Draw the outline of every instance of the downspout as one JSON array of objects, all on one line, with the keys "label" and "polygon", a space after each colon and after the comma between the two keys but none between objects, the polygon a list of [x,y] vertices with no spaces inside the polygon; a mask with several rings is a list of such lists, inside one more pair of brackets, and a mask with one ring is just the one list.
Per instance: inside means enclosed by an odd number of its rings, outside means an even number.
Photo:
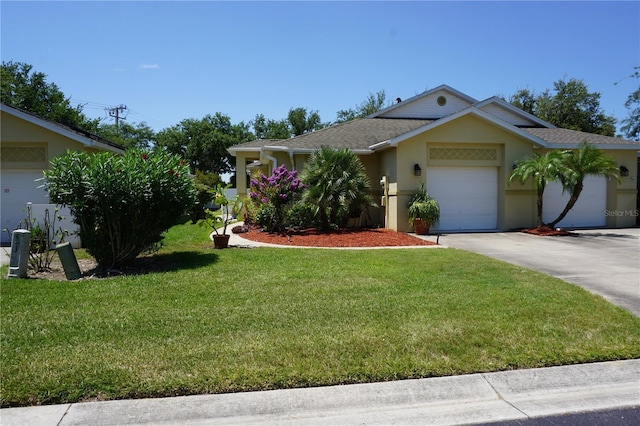
[{"label": "downspout", "polygon": [[275,157],[265,153],[264,151],[263,153],[264,157],[271,161],[272,163],[272,168],[271,173],[274,171],[277,166],[277,160]]},{"label": "downspout", "polygon": [[294,159],[294,154],[292,150],[289,151],[289,156],[291,163],[292,170],[296,170]]}]

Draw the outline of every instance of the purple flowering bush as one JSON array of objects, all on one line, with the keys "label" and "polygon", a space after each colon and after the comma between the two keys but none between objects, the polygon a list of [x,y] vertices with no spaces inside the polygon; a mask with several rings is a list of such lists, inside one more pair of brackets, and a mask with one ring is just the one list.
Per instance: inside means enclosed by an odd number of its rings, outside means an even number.
[{"label": "purple flowering bush", "polygon": [[297,170],[289,171],[283,164],[274,170],[271,176],[268,177],[263,174],[251,179],[250,184],[251,190],[249,196],[257,208],[257,211],[255,219],[258,224],[270,232],[276,232],[284,230],[286,227],[287,211],[299,197],[301,193],[306,187],[297,176]]}]

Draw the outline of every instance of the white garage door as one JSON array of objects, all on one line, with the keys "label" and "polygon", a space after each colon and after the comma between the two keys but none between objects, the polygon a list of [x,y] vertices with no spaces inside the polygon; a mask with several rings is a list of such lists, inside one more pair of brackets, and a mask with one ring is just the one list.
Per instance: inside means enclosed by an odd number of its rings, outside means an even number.
[{"label": "white garage door", "polygon": [[[577,202],[567,215],[557,226],[569,228],[578,227],[606,226],[606,221],[605,211],[606,209],[606,186],[607,182],[605,177],[597,176],[586,176],[584,183],[584,187],[579,197]],[[567,192],[563,193],[561,184],[556,181],[546,186],[543,198],[543,221],[546,223],[556,219],[565,206],[570,196]]]},{"label": "white garage door", "polygon": [[[44,188],[37,188],[43,184],[42,180],[36,183],[36,179],[42,178],[42,171],[20,171],[2,170],[0,186],[0,198],[1,210],[0,223],[2,229],[15,230],[19,222],[25,218],[26,214],[24,210],[28,202],[36,204],[45,204],[49,202],[48,196]],[[10,242],[10,235],[6,232],[2,232],[2,243],[6,243]]]},{"label": "white garage door", "polygon": [[441,167],[432,167],[427,170],[427,189],[429,194],[438,201],[441,211],[440,223],[434,229],[443,231],[466,230],[493,230],[497,228],[498,206],[498,175],[497,168],[491,167],[463,168]]}]

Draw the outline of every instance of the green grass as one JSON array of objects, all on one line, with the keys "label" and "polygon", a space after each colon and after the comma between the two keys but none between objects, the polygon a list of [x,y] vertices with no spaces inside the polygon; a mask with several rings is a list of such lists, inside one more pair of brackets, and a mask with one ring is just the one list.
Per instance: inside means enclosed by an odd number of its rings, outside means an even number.
[{"label": "green grass", "polygon": [[577,287],[545,275],[468,252],[451,249],[411,249],[341,251],[314,249],[211,249],[203,227],[179,226],[169,231],[166,248],[157,255],[181,267],[170,272],[74,282],[1,280],[1,406],[11,406],[82,401],[93,398],[108,399],[227,392],[351,383],[438,376],[640,357],[640,319]]}]

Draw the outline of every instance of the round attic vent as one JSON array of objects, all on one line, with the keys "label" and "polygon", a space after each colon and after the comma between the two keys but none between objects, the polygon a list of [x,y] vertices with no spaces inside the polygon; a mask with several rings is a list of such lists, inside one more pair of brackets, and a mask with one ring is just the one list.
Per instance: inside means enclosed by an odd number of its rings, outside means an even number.
[{"label": "round attic vent", "polygon": [[437,103],[439,106],[443,106],[446,105],[447,101],[446,97],[442,96],[439,96],[437,99]]}]

